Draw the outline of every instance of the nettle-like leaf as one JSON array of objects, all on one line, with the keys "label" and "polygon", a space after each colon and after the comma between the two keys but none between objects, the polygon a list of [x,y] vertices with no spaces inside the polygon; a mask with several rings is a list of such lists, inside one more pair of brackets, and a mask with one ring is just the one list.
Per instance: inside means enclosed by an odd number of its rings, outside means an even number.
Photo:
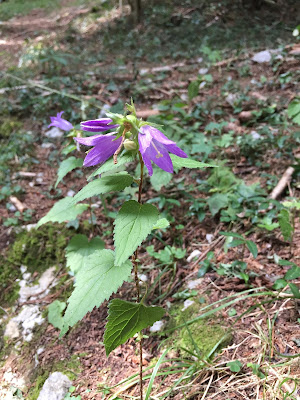
[{"label": "nettle-like leaf", "polygon": [[134,161],[136,157],[130,152],[126,152],[118,156],[117,160],[117,164],[114,164],[113,156],[112,158],[111,158],[102,165],[87,178],[89,180],[93,178],[93,177],[106,172],[115,170],[121,166],[127,163]]},{"label": "nettle-like leaf", "polygon": [[171,159],[173,164],[173,166],[175,169],[179,169],[183,168],[183,167],[192,169],[197,168],[217,167],[219,167],[217,165],[213,165],[197,161],[192,159],[186,158],[182,158],[177,156],[173,154],[170,154]]},{"label": "nettle-like leaf", "polygon": [[104,342],[106,353],[108,356],[115,348],[124,343],[138,332],[154,324],[156,321],[161,319],[165,313],[164,309],[160,307],[149,307],[145,306],[141,303],[133,303],[114,298],[109,304],[108,319],[104,336]]},{"label": "nettle-like leaf", "polygon": [[160,189],[164,186],[165,186],[170,182],[172,178],[172,174],[169,173],[157,167],[154,167],[153,170],[153,174],[150,178],[151,183],[153,187],[156,191],[160,191]]},{"label": "nettle-like leaf", "polygon": [[165,218],[162,218],[160,219],[156,222],[152,228],[152,230],[157,229],[163,229],[169,227],[170,225],[169,221]]},{"label": "nettle-like leaf", "polygon": [[101,250],[105,248],[105,242],[98,237],[93,238],[89,241],[87,236],[80,234],[73,237],[70,241],[66,249],[66,253],[67,265],[74,274],[77,274],[81,269],[86,267],[88,260],[88,256],[92,254],[95,250]]},{"label": "nettle-like leaf", "polygon": [[62,313],[66,307],[66,303],[58,300],[53,301],[48,307],[48,320],[55,328],[62,329],[63,325],[63,320]]},{"label": "nettle-like leaf", "polygon": [[116,255],[115,258],[116,265],[122,265],[133,253],[136,249],[148,235],[151,232],[154,225],[158,219],[158,211],[156,207],[150,204],[141,204],[134,200],[131,200],[124,203],[119,212],[114,223],[115,224],[114,233],[114,238]]},{"label": "nettle-like leaf", "polygon": [[57,180],[55,184],[55,188],[56,188],[58,184],[68,173],[76,168],[82,167],[83,163],[83,160],[79,158],[74,158],[76,157],[72,156],[68,158],[61,163],[58,170],[58,176]]},{"label": "nettle-like leaf", "polygon": [[51,209],[37,224],[37,228],[42,225],[48,222],[59,222],[70,221],[75,220],[76,217],[83,212],[89,207],[88,204],[75,204],[72,197],[67,197],[57,202]]},{"label": "nettle-like leaf", "polygon": [[102,178],[93,181],[89,183],[84,187],[75,195],[73,199],[76,203],[88,198],[101,194],[117,191],[121,191],[132,184],[133,179],[127,172],[106,176]]},{"label": "nettle-like leaf", "polygon": [[73,326],[84,317],[87,313],[92,311],[94,307],[99,307],[103,301],[107,300],[129,277],[132,269],[132,265],[130,261],[126,261],[121,267],[115,265],[114,252],[111,250],[97,250],[87,257],[87,260],[78,272],[76,276],[75,289],[68,301],[68,306],[64,316],[64,326],[61,332],[61,336],[65,334],[70,327]]}]

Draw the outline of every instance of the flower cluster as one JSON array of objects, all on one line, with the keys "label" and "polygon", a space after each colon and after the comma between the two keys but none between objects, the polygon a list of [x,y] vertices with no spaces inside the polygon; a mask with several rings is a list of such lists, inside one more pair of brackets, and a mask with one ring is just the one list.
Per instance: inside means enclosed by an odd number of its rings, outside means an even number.
[{"label": "flower cluster", "polygon": [[[139,121],[134,114],[121,120],[119,115],[116,117],[120,120],[116,123],[110,118],[105,118],[81,122],[81,130],[96,133],[101,133],[85,138],[78,137],[74,139],[79,143],[86,146],[92,146],[92,148],[87,154],[84,161],[84,166],[88,167],[102,164],[112,156],[117,157],[123,145],[126,150],[133,150],[138,149],[144,163],[148,170],[150,177],[153,173],[152,162],[166,172],[173,173],[173,166],[171,158],[169,154],[170,153],[183,158],[187,157],[186,153],[177,146],[176,143],[167,138],[160,130],[143,121]],[[56,126],[66,131],[71,130],[73,127],[71,123],[61,118],[62,112],[57,114],[57,117],[51,117],[51,124],[48,126]],[[104,134],[103,133],[111,129],[116,129],[118,131]],[[115,115],[111,114],[112,118]]]}]

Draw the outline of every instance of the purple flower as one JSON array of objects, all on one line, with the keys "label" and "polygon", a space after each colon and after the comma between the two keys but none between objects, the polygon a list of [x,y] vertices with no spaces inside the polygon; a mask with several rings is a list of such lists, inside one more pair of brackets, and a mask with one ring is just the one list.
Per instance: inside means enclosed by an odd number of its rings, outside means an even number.
[{"label": "purple flower", "polygon": [[119,125],[116,124],[112,125],[108,125],[113,121],[109,118],[103,118],[101,119],[84,121],[80,123],[82,131],[97,132],[102,132],[111,129],[117,128]]},{"label": "purple flower", "polygon": [[48,128],[52,126],[55,126],[62,130],[67,131],[71,131],[69,130],[73,129],[73,125],[68,121],[60,117],[65,112],[63,111],[59,113],[58,112],[56,117],[50,117],[51,121],[51,124],[48,125]]},{"label": "purple flower", "polygon": [[152,176],[153,172],[151,161],[152,161],[160,168],[169,173],[173,173],[173,166],[172,161],[169,155],[169,152],[183,158],[187,158],[186,153],[181,150],[176,144],[176,143],[170,140],[161,132],[157,129],[153,127],[148,125],[143,125],[140,129],[138,136],[139,145],[139,149],[150,176]]},{"label": "purple flower", "polygon": [[83,138],[73,138],[79,143],[88,146],[94,146],[87,154],[84,161],[84,166],[86,167],[93,166],[98,164],[102,164],[114,154],[118,148],[122,141],[122,137],[116,139],[116,136],[112,134],[101,135],[101,134],[89,137]]}]

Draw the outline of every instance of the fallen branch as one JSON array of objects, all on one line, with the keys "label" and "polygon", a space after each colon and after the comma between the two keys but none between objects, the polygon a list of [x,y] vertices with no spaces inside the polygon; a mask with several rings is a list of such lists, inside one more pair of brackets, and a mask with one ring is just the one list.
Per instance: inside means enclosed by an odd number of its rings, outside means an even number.
[{"label": "fallen branch", "polygon": [[14,196],[10,196],[9,199],[18,210],[18,211],[22,213],[27,206],[26,206],[19,200]]},{"label": "fallen branch", "polygon": [[277,199],[284,190],[290,181],[295,170],[293,167],[288,167],[287,169],[270,195],[270,199],[274,199],[273,200]]}]

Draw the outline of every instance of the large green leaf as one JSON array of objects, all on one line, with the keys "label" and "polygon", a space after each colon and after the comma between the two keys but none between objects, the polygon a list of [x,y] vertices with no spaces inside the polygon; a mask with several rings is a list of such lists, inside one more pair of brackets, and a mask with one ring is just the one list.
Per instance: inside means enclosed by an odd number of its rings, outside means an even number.
[{"label": "large green leaf", "polygon": [[164,309],[160,307],[147,307],[142,304],[138,304],[118,299],[113,299],[109,305],[108,320],[105,331],[104,338],[104,342],[106,353],[108,356],[115,348],[124,343],[138,332],[154,324],[154,322],[161,319],[165,313]]},{"label": "large green leaf", "polygon": [[93,238],[89,241],[87,236],[80,234],[73,237],[70,241],[66,249],[67,267],[69,267],[71,271],[75,274],[83,268],[86,268],[88,260],[88,256],[92,254],[95,251],[104,249],[105,243],[98,237]]},{"label": "large green leaf", "polygon": [[118,164],[114,164],[114,162],[113,157],[112,157],[102,165],[88,177],[88,180],[95,176],[106,172],[115,170],[126,163],[134,161],[137,157],[131,153],[133,152],[126,152],[118,156],[117,161],[118,159]]},{"label": "large green leaf", "polygon": [[289,104],[288,109],[288,116],[293,119],[294,122],[300,125],[300,99],[295,99]]},{"label": "large green leaf", "polygon": [[88,208],[88,204],[75,204],[72,197],[66,197],[56,203],[44,217],[38,222],[37,227],[48,222],[59,222],[70,221],[74,220],[77,216],[83,212]]},{"label": "large green leaf", "polygon": [[165,186],[170,182],[172,178],[172,174],[165,171],[157,167],[154,167],[153,171],[153,175],[150,178],[151,183],[153,187],[156,191],[160,191],[160,189],[164,186]]},{"label": "large green leaf", "polygon": [[58,183],[71,171],[76,168],[82,167],[83,164],[83,160],[79,158],[74,158],[76,157],[72,156],[68,158],[61,163],[58,170],[58,176],[57,180],[55,184],[55,187],[57,187]]},{"label": "large green leaf", "polygon": [[213,195],[207,200],[207,203],[209,207],[210,213],[211,211],[212,216],[216,215],[221,209],[227,207],[228,205],[228,198],[227,194],[217,193]]},{"label": "large green leaf", "polygon": [[192,169],[197,168],[217,167],[219,166],[208,164],[191,159],[187,158],[182,158],[177,156],[173,154],[170,154],[170,155],[173,165],[174,168],[179,169],[183,168],[183,167]]},{"label": "large green leaf", "polygon": [[150,204],[141,204],[133,200],[131,200],[124,203],[119,212],[114,223],[115,224],[114,233],[114,237],[116,256],[116,265],[122,265],[133,253],[136,249],[148,235],[151,232],[154,225],[158,219],[158,211],[156,207]]},{"label": "large green leaf", "polygon": [[101,303],[110,297],[130,276],[132,265],[129,260],[121,267],[115,265],[114,255],[113,250],[95,250],[87,259],[87,261],[78,272],[76,276],[75,289],[68,301],[68,306],[64,316],[64,326],[61,332],[61,335],[65,334],[70,326],[73,326],[95,307],[99,307]]},{"label": "large green leaf", "polygon": [[107,193],[109,192],[120,191],[131,185],[134,179],[128,174],[125,172],[117,174],[106,176],[102,178],[97,179],[89,183],[78,192],[73,198],[76,203],[88,198],[101,194]]}]

